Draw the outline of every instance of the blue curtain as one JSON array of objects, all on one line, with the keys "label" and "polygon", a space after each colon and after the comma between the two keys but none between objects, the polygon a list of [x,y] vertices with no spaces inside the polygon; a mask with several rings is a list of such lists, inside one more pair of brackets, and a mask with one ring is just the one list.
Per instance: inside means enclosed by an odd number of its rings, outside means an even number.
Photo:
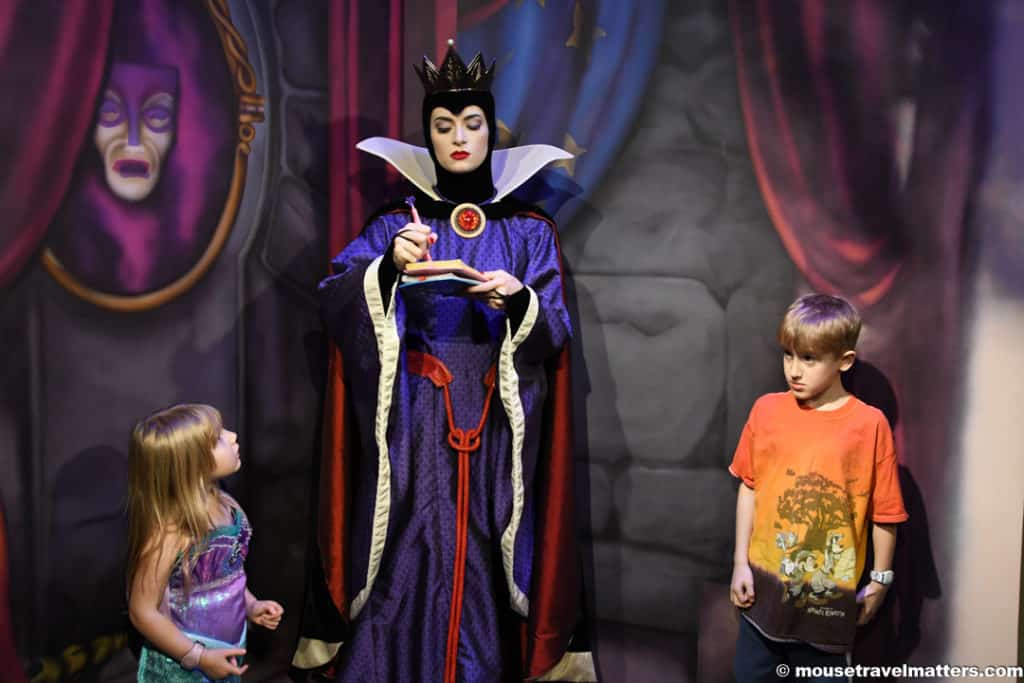
[{"label": "blue curtain", "polygon": [[[481,50],[487,58],[499,60],[494,89],[498,119],[507,124],[518,144],[543,143],[585,150],[572,164],[550,168],[516,195],[537,203],[566,223],[604,177],[619,147],[629,133],[661,48],[662,22],[665,10],[664,0],[596,0],[588,3],[577,0],[527,0],[509,4],[476,26],[460,27],[456,44],[465,59]],[[566,143],[570,135],[574,144]]]}]

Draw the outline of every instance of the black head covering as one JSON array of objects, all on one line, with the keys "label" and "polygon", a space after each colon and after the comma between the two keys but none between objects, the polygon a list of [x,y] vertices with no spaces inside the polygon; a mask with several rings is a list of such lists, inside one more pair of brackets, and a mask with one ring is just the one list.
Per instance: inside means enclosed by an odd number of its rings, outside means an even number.
[{"label": "black head covering", "polygon": [[[426,90],[422,108],[422,118],[425,141],[436,171],[437,181],[436,189],[443,199],[455,203],[482,203],[495,195],[491,170],[492,153],[497,139],[497,131],[494,99],[489,90],[494,72],[494,62],[488,70],[484,65],[482,57],[478,53],[467,67],[454,49],[450,40],[449,47],[440,68],[435,67],[427,58],[423,57],[423,68],[417,70]],[[444,107],[457,117],[467,106],[478,105],[484,112],[488,127],[488,150],[485,159],[475,170],[467,173],[452,173],[444,169],[438,161],[430,136],[430,115],[435,107]]]}]

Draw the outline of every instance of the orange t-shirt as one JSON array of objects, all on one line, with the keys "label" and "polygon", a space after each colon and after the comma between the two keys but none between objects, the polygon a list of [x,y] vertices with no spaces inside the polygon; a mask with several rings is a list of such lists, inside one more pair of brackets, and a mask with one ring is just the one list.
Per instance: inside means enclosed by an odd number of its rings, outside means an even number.
[{"label": "orange t-shirt", "polygon": [[832,648],[848,648],[853,642],[857,620],[856,587],[864,567],[870,520],[883,524],[906,521],[890,427],[883,413],[852,396],[837,410],[825,411],[802,408],[790,392],[763,395],[753,406],[729,470],[755,492],[754,520],[748,558],[754,577],[755,603],[745,614],[768,638],[797,640]]}]

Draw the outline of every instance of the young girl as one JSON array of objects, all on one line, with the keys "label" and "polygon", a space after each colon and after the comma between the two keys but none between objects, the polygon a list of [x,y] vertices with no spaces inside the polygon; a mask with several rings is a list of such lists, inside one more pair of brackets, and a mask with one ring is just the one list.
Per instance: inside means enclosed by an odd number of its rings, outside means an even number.
[{"label": "young girl", "polygon": [[242,664],[247,621],[276,630],[284,609],[274,601],[257,600],[247,589],[244,562],[251,534],[249,522],[236,501],[218,488],[217,481],[236,472],[241,466],[236,434],[223,428],[219,411],[207,405],[185,404],[164,409],[139,422],[133,430],[129,455],[129,546],[128,569],[129,609],[131,621],[146,640],[139,659],[138,680],[167,682],[224,680],[236,682],[248,667]]}]

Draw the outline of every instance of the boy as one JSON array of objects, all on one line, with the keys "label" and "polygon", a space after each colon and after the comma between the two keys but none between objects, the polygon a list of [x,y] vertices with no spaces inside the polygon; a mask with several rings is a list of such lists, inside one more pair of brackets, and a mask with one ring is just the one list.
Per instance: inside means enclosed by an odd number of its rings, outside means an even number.
[{"label": "boy", "polygon": [[[844,391],[840,375],[853,365],[861,321],[855,309],[842,298],[814,294],[800,297],[788,308],[777,334],[783,353],[783,368],[790,391],[763,395],[753,406],[729,470],[740,482],[737,499],[736,544],[730,598],[742,610],[735,662],[736,681],[776,681],[778,666],[845,666],[857,625],[866,623],[876,614],[894,578],[891,566],[896,536],[895,524],[907,519],[900,490],[891,430],[883,414]],[[864,568],[869,528],[875,556],[871,579],[858,596],[855,588]]]}]

